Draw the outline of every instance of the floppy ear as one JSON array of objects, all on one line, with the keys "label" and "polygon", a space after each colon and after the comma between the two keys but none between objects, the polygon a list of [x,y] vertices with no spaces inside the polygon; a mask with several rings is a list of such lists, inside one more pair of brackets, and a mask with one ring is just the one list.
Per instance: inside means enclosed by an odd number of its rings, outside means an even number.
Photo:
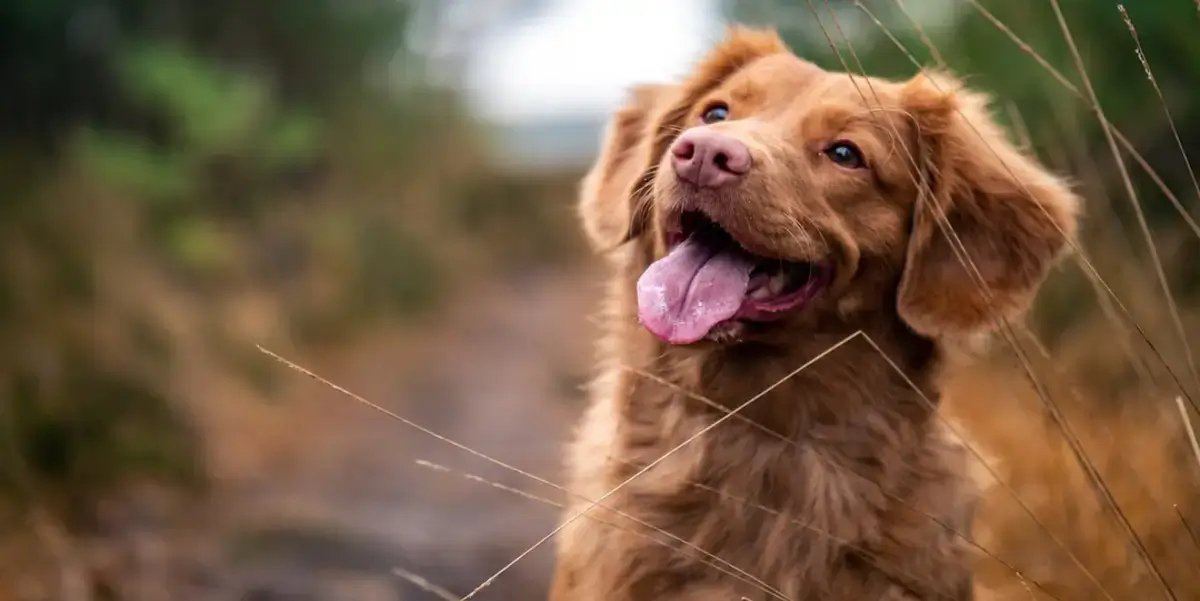
[{"label": "floppy ear", "polygon": [[733,27],[727,31],[725,39],[708,53],[685,82],[677,86],[661,85],[645,85],[634,87],[625,105],[612,116],[600,155],[582,183],[579,209],[585,231],[594,248],[601,251],[610,249],[638,236],[645,230],[650,218],[648,193],[656,165],[674,139],[686,126],[685,121],[695,103],[739,69],[757,58],[788,51],[775,31]]},{"label": "floppy ear", "polygon": [[898,297],[898,314],[917,332],[934,337],[972,334],[993,329],[1000,319],[1014,318],[1026,310],[1049,271],[1075,237],[1080,201],[1067,185],[1011,143],[989,114],[987,97],[964,89],[954,78],[939,74],[922,74],[903,86],[903,102],[916,121],[924,182],[922,197],[918,200]]},{"label": "floppy ear", "polygon": [[617,110],[608,123],[601,151],[595,163],[582,181],[578,207],[584,230],[594,249],[601,251],[610,249],[637,235],[644,226],[645,216],[634,208],[635,188],[645,170],[654,129],[656,109],[672,91],[670,86],[647,84],[633,87],[624,106]]}]

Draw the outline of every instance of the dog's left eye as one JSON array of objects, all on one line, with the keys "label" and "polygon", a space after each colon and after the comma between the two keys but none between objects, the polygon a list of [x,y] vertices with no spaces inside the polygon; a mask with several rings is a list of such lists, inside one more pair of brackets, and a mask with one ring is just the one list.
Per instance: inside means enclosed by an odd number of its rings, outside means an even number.
[{"label": "dog's left eye", "polygon": [[854,145],[847,142],[837,142],[828,147],[823,153],[836,164],[845,168],[854,169],[865,167],[865,162],[860,151]]}]

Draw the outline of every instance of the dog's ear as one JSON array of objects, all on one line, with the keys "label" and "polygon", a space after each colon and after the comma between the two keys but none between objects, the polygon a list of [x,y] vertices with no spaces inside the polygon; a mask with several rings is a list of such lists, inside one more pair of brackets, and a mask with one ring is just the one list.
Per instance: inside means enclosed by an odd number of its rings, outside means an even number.
[{"label": "dog's ear", "polygon": [[1000,319],[1015,318],[1029,307],[1038,288],[1076,234],[1080,201],[1068,186],[1007,139],[1002,129],[989,115],[987,97],[963,88],[959,82],[946,74],[920,74],[901,88],[904,106],[918,124],[918,152],[923,181],[921,197],[916,204],[910,241],[898,296],[898,313],[915,331],[932,337],[966,335],[993,329]]},{"label": "dog's ear", "polygon": [[756,58],[789,51],[775,31],[733,27],[728,30],[724,39],[701,60],[687,80],[678,85],[643,85],[634,88],[625,104],[610,120],[604,144],[598,159],[582,182],[579,207],[584,229],[594,248],[601,251],[610,249],[641,235],[650,221],[649,194],[655,168],[671,143],[687,126],[686,120],[696,103],[730,76]]},{"label": "dog's ear", "polygon": [[610,249],[637,235],[644,226],[644,217],[635,207],[636,188],[646,167],[658,109],[663,105],[673,90],[670,86],[647,84],[633,87],[626,102],[610,119],[599,156],[582,182],[578,207],[584,230],[594,249],[601,251]]}]

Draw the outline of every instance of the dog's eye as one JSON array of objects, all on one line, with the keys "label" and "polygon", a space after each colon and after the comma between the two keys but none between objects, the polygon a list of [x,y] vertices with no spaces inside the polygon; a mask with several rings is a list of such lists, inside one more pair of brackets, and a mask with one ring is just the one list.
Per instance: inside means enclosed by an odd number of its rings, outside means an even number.
[{"label": "dog's eye", "polygon": [[837,142],[828,147],[823,153],[836,164],[845,168],[854,169],[865,167],[865,162],[860,151],[852,144],[848,142]]},{"label": "dog's eye", "polygon": [[729,109],[727,105],[719,103],[706,108],[701,118],[704,124],[709,124],[727,120],[729,116]]}]

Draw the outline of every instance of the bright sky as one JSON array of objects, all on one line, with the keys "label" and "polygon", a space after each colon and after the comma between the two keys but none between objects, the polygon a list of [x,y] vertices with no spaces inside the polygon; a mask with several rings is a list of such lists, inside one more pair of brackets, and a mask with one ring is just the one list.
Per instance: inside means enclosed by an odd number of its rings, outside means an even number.
[{"label": "bright sky", "polygon": [[588,116],[606,113],[615,108],[630,85],[640,82],[665,81],[683,74],[720,31],[712,0],[557,0],[543,13],[481,43],[468,77],[474,103],[482,115],[511,124],[543,117]]}]

